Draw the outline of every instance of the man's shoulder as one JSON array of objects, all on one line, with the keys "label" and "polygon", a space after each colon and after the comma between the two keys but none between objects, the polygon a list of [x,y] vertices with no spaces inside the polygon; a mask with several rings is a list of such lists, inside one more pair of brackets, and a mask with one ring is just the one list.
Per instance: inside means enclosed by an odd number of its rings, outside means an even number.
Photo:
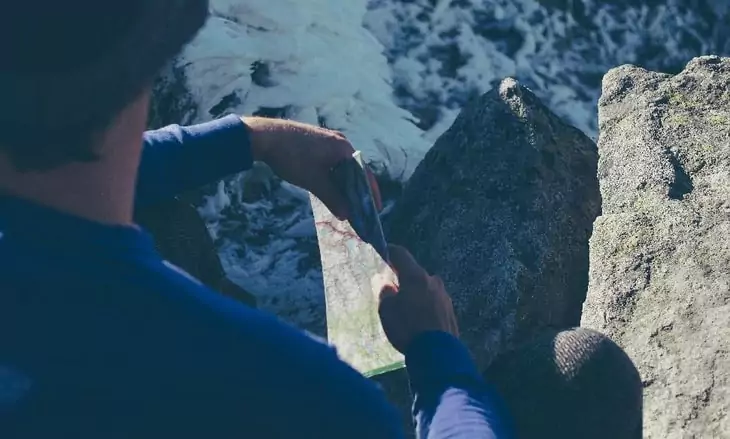
[{"label": "man's shoulder", "polygon": [[[201,423],[194,419],[200,418],[223,429],[240,422],[270,421],[287,415],[287,409],[306,413],[308,408],[289,406],[296,401],[315,400],[318,391],[327,394],[328,379],[350,371],[329,346],[265,312],[250,308],[207,288],[178,269],[160,261],[142,268],[118,267],[103,280],[98,274],[84,282],[78,273],[59,279],[55,270],[48,270],[55,278],[17,279],[0,269],[1,304],[0,329],[13,338],[0,338],[0,346],[3,356],[0,367],[12,366],[15,375],[2,375],[16,384],[18,375],[32,383],[30,390],[18,395],[16,404],[21,412],[36,413],[47,398],[64,403],[52,409],[85,411],[100,420],[111,419],[122,409],[132,418],[144,419],[145,414],[133,407],[118,407],[119,401],[145,401],[140,407],[154,407],[160,420],[184,417],[176,423],[193,428]],[[75,396],[81,388],[89,390],[82,401]]]},{"label": "man's shoulder", "polygon": [[32,321],[39,328],[55,328],[45,334],[49,344],[76,325],[82,328],[62,341],[72,347],[88,351],[96,348],[96,343],[117,343],[121,350],[128,349],[164,361],[164,355],[182,356],[197,349],[204,350],[208,357],[225,356],[225,362],[182,362],[176,367],[193,372],[201,367],[224,370],[226,365],[242,361],[248,369],[274,360],[289,361],[301,354],[325,361],[333,360],[336,356],[331,347],[264,311],[254,309],[210,289],[183,270],[153,254],[131,258],[112,258],[104,255],[90,256],[85,252],[75,258],[59,257],[48,252],[33,253],[17,246],[0,246],[0,287],[2,291],[0,316],[7,314],[5,324],[30,325]]},{"label": "man's shoulder", "polygon": [[131,437],[151,428],[146,422],[152,415],[156,426],[166,426],[201,436],[225,436],[240,429],[251,436],[288,437],[304,432],[311,437],[340,437],[355,426],[366,437],[396,437],[397,418],[379,388],[340,360],[332,347],[265,312],[248,307],[211,290],[179,270],[155,259],[141,266],[120,264],[110,267],[98,263],[95,275],[86,275],[83,269],[62,261],[51,269],[45,260],[35,276],[18,277],[0,267],[0,330],[14,337],[0,337],[1,366],[13,366],[12,382],[31,382],[30,390],[18,393],[19,428],[34,428],[49,416],[85,414],[78,423],[69,421],[69,433],[84,427],[86,419],[96,419],[98,424],[112,423],[122,411],[129,421],[124,427]]},{"label": "man's shoulder", "polygon": [[[189,328],[199,326],[195,332],[217,338],[219,346],[229,348],[225,343],[230,342],[233,347],[244,353],[248,363],[256,362],[257,357],[262,358],[273,355],[281,358],[318,353],[327,357],[337,358],[334,349],[322,338],[305,332],[267,312],[253,308],[211,289],[184,270],[166,261],[162,261],[152,276],[156,278],[147,288],[152,289],[148,293],[159,295],[159,312],[173,318],[181,325]],[[256,356],[247,350],[255,349]]]},{"label": "man's shoulder", "polygon": [[[394,420],[392,409],[377,386],[339,359],[334,348],[318,336],[302,331],[266,312],[248,307],[192,281],[188,283],[188,277],[173,266],[169,269],[175,274],[175,283],[185,284],[182,310],[192,303],[190,317],[185,310],[175,320],[188,323],[184,329],[187,346],[194,345],[198,356],[208,355],[201,371],[218,374],[204,385],[207,390],[219,385],[223,400],[238,401],[240,409],[245,411],[251,430],[292,434],[296,425],[316,430],[323,428],[322,433],[347,430],[343,420],[335,422],[330,417],[339,415],[358,424],[373,424],[385,429]],[[292,425],[279,425],[284,418],[289,419]]]}]

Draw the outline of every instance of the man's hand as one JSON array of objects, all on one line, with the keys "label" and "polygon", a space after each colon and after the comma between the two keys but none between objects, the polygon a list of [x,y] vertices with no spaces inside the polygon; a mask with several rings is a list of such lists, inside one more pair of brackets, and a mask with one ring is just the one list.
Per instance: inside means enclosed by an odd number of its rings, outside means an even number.
[{"label": "man's hand", "polygon": [[458,337],[458,327],[451,300],[445,289],[443,282],[438,276],[431,276],[418,264],[410,253],[402,247],[389,245],[391,264],[398,278],[399,286],[387,286],[381,291],[380,298],[379,312],[383,328],[389,341],[400,353],[405,353],[411,341],[419,334],[430,331],[442,331],[450,333]]},{"label": "man's hand", "polygon": [[[346,138],[341,133],[314,126],[287,120],[252,117],[241,118],[249,128],[251,135],[252,151],[254,160],[263,161],[281,178],[314,194],[340,219],[349,219],[344,197],[330,178],[330,169],[341,160],[351,157],[355,150]],[[382,208],[378,186],[373,174],[367,171],[377,208]]]}]

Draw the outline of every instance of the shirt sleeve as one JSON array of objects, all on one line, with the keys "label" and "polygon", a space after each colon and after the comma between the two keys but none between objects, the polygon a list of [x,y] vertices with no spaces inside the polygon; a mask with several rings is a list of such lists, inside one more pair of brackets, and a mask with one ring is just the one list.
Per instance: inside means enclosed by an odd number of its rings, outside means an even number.
[{"label": "shirt sleeve", "polygon": [[141,206],[165,199],[219,180],[229,175],[249,169],[253,162],[248,129],[238,115],[231,115],[217,120],[187,127],[172,125],[157,130],[144,132],[142,156],[136,185],[136,205]]},{"label": "shirt sleeve", "polygon": [[466,347],[456,338],[445,332],[433,331],[421,335],[413,341],[406,354],[406,363],[414,396],[413,412],[418,438],[446,439],[465,438],[503,439],[512,437],[511,426],[508,425],[507,414],[497,393],[488,386],[479,373]]}]

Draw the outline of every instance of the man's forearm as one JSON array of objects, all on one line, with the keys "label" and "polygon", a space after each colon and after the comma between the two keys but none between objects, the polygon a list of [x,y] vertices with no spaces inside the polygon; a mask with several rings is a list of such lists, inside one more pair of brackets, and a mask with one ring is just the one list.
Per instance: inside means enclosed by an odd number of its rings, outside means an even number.
[{"label": "man's forearm", "polygon": [[413,409],[418,438],[488,438],[501,439],[511,437],[508,416],[501,404],[498,395],[491,390],[483,380],[464,345],[449,333],[435,331],[421,335],[413,341],[406,354],[406,362],[415,399]]},{"label": "man's forearm", "polygon": [[248,129],[239,116],[231,115],[214,121],[187,127],[173,125],[145,133],[142,155],[137,182],[136,199],[137,206],[153,203],[205,185],[250,168],[254,159]]}]

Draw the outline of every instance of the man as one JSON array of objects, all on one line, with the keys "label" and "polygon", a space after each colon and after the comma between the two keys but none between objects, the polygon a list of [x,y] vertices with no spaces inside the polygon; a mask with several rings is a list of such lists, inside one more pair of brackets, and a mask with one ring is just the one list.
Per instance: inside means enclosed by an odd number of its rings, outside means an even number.
[{"label": "man", "polygon": [[[248,168],[254,159],[266,162],[279,176],[314,193],[343,219],[348,213],[326,173],[332,165],[352,153],[352,147],[341,134],[291,122],[232,116],[186,129],[175,126],[143,135],[152,81],[159,68],[205,23],[207,0],[127,0],[123,2],[73,1],[22,2],[5,7],[0,17],[0,354],[0,438],[286,437],[327,438],[403,438],[399,419],[378,388],[340,360],[331,348],[266,314],[223,297],[159,257],[149,236],[133,223],[134,204],[150,203]],[[425,273],[404,249],[393,247],[391,253],[400,284],[383,292],[380,315],[390,342],[405,355],[415,399],[414,411],[419,437],[508,437],[506,422],[458,337],[454,313],[440,280]]]}]

